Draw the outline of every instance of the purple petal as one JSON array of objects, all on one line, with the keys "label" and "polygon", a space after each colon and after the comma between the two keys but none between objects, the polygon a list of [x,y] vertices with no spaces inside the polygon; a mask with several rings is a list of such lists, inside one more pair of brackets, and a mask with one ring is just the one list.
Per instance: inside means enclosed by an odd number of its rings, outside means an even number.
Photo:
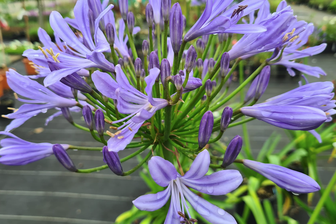
[{"label": "purple petal", "polygon": [[170,181],[176,179],[178,174],[173,164],[166,160],[158,156],[153,156],[148,163],[149,170],[152,177],[155,182],[159,185],[163,187],[165,187],[169,185]]},{"label": "purple petal", "polygon": [[93,81],[95,86],[103,95],[113,99],[116,99],[116,91],[119,86],[115,81],[109,74],[98,71],[95,71],[92,75],[92,81]]},{"label": "purple petal", "polygon": [[206,150],[205,150],[200,153],[197,156],[193,162],[189,170],[189,172],[188,170],[183,178],[184,179],[195,180],[202,178],[208,171],[210,163],[210,155],[208,151]]},{"label": "purple petal", "polygon": [[159,192],[155,194],[149,194],[141,196],[136,199],[132,202],[134,205],[136,207],[141,210],[150,211],[154,211],[159,209],[164,206],[167,202],[170,196],[171,192],[171,187],[169,186],[163,191]]},{"label": "purple petal", "polygon": [[239,171],[235,170],[223,170],[214,173],[208,176],[205,176],[199,179],[188,179],[184,177],[181,178],[183,183],[189,187],[206,194],[213,195],[224,195],[238,188],[241,183],[242,183],[243,179]]}]

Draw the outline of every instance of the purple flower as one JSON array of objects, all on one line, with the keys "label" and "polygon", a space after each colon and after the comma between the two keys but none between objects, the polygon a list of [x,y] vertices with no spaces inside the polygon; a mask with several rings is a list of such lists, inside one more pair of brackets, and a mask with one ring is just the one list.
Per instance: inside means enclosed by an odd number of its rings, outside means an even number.
[{"label": "purple flower", "polygon": [[334,95],[332,91],[334,87],[331,82],[317,82],[302,86],[281,95],[266,100],[266,102],[249,107],[240,108],[243,114],[262,120],[268,123],[282,128],[294,130],[311,130],[317,128],[323,123],[332,119],[331,116],[336,113],[334,109],[336,107],[335,102],[333,99]]},{"label": "purple flower", "polygon": [[208,221],[211,223],[236,223],[235,219],[228,213],[193,193],[188,187],[192,188],[202,193],[213,195],[224,195],[236,189],[241,183],[243,179],[240,173],[236,170],[224,170],[216,172],[208,176],[205,176],[208,171],[210,162],[210,155],[208,151],[204,150],[197,156],[187,173],[183,176],[178,174],[173,164],[161,157],[155,156],[149,161],[148,165],[150,173],[154,181],[159,185],[163,187],[168,187],[163,191],[159,192],[156,194],[149,194],[141,196],[132,202],[139,210],[153,211],[157,210],[164,206],[171,197],[170,207],[164,224],[179,224],[183,219],[179,216],[178,212],[187,213],[190,218],[191,218],[189,211],[188,212],[187,200],[193,208]]},{"label": "purple flower", "polygon": [[119,65],[116,66],[116,81],[113,80],[109,74],[97,71],[92,74],[92,79],[97,89],[104,95],[117,101],[117,107],[119,112],[123,114],[130,114],[127,117],[118,121],[114,121],[113,123],[121,122],[130,119],[120,127],[118,132],[108,141],[108,146],[110,151],[117,152],[124,149],[131,141],[144,122],[152,117],[155,113],[157,111],[167,106],[168,104],[167,100],[152,97],[152,88],[160,72],[160,70],[156,68],[151,69],[149,75],[145,79],[147,86],[145,89],[146,95],[137,90],[129,83],[127,78],[121,69]]},{"label": "purple flower", "polygon": [[266,164],[255,161],[244,159],[243,164],[247,167],[259,173],[267,178],[272,181],[280,187],[286,189],[286,190],[297,194],[306,193],[310,193],[315,192],[320,190],[320,187],[317,182],[310,177],[302,173],[283,167],[278,165],[270,164]]},{"label": "purple flower", "polygon": [[294,44],[293,42],[298,38],[305,29],[307,29],[307,23],[303,21],[297,21],[296,17],[293,15],[293,11],[290,6],[288,6],[280,10],[280,7],[275,13],[271,14],[270,12],[259,15],[255,23],[256,24],[263,26],[268,30],[263,33],[259,33],[245,34],[232,48],[229,52],[231,61],[237,58],[245,59],[262,52],[273,51],[278,48],[278,49],[282,49],[284,46],[288,47]]},{"label": "purple flower", "polygon": [[52,148],[54,154],[57,159],[64,167],[65,168],[69,171],[73,172],[77,172],[77,169],[74,164],[70,157],[62,145],[58,144],[54,144]]},{"label": "purple flower", "polygon": [[[1,135],[5,135],[11,138],[1,139],[0,144],[2,147],[0,150],[0,163],[6,165],[10,165],[14,166],[23,165],[42,159],[49,156],[53,154],[53,144],[49,143],[33,143],[23,140],[11,133],[3,131],[0,134]],[[70,146],[67,145],[61,145],[66,149]]]},{"label": "purple flower", "polygon": [[161,16],[161,0],[149,0],[149,5],[150,3],[153,9],[154,15],[154,20],[156,24],[160,24]]},{"label": "purple flower", "polygon": [[56,94],[47,88],[37,82],[32,80],[25,76],[23,76],[11,69],[7,73],[7,80],[9,85],[13,91],[22,96],[26,98],[26,99],[19,98],[18,100],[25,103],[18,110],[12,113],[5,116],[10,119],[15,119],[6,127],[5,131],[9,131],[22,125],[25,121],[38,114],[52,108],[59,107],[74,107],[77,103],[75,100],[62,97]]},{"label": "purple flower", "polygon": [[[264,1],[254,0],[246,0],[238,4],[233,6],[229,9],[227,9],[232,2],[232,0],[216,0],[212,1],[210,0],[206,2],[206,7],[200,18],[184,37],[184,41],[190,41],[194,39],[203,35],[215,34],[224,33],[240,33],[244,34],[249,33],[260,33],[266,31],[264,27],[260,25],[247,24],[237,24],[241,17],[247,15],[256,10],[260,8]],[[243,7],[247,5],[246,9]]]}]

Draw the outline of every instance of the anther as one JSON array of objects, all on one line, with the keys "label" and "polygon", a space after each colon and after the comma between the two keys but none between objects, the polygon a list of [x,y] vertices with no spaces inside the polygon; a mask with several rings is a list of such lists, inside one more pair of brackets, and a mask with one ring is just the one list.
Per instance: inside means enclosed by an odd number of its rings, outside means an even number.
[{"label": "anther", "polygon": [[109,135],[109,136],[113,138],[114,136],[115,138],[115,134],[112,133],[108,131],[105,132]]},{"label": "anther", "polygon": [[17,93],[14,93],[15,100],[16,99],[18,99],[18,97]]},{"label": "anther", "polygon": [[114,134],[117,135],[118,135],[122,132],[120,131],[119,131]]},{"label": "anther", "polygon": [[110,126],[110,129],[117,130],[119,129],[116,127]]},{"label": "anther", "polygon": [[105,118],[104,121],[107,123],[112,125],[113,122]]},{"label": "anther", "polygon": [[123,136],[119,136],[118,139],[123,139],[125,137]]},{"label": "anther", "polygon": [[44,55],[47,59],[48,57],[48,55],[47,54],[41,46],[38,46],[39,50],[41,50],[41,51]]},{"label": "anther", "polygon": [[129,127],[128,128],[130,131],[134,131]]}]

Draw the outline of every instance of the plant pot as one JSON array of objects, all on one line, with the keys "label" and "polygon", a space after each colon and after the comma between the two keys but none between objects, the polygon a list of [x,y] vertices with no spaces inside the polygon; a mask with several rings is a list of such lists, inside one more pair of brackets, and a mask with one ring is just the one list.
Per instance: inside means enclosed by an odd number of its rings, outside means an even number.
[{"label": "plant pot", "polygon": [[27,75],[37,75],[36,69],[32,66],[33,63],[29,60],[27,58],[23,58],[22,62],[24,63]]},{"label": "plant pot", "polygon": [[4,67],[6,68],[0,68],[0,115],[7,114],[12,112],[14,111],[7,108],[15,107],[14,106],[15,101],[13,92],[10,88],[7,82],[6,73],[8,70],[8,68]]}]

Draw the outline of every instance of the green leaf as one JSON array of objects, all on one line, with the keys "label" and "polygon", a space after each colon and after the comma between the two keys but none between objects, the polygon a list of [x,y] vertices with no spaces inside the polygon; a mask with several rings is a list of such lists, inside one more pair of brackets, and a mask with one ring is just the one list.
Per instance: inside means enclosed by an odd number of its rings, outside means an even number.
[{"label": "green leaf", "polygon": [[270,202],[268,201],[270,200],[265,199],[263,202],[264,207],[265,211],[268,221],[269,224],[276,224],[275,219],[273,212],[273,210]]},{"label": "green leaf", "polygon": [[282,166],[287,167],[292,163],[296,161],[300,161],[302,157],[306,156],[307,154],[306,150],[302,149],[298,149],[296,150],[292,153],[282,162]]},{"label": "green leaf", "polygon": [[236,222],[237,220],[239,224],[247,224],[241,216],[240,216],[236,213],[235,212],[234,216],[236,220]]},{"label": "green leaf", "polygon": [[259,223],[267,223],[265,218],[264,213],[262,209],[260,209],[261,207],[258,197],[257,200],[257,201],[253,199],[253,197],[249,195],[248,196],[244,196],[243,199],[247,206],[249,207],[253,214],[258,224]]}]

